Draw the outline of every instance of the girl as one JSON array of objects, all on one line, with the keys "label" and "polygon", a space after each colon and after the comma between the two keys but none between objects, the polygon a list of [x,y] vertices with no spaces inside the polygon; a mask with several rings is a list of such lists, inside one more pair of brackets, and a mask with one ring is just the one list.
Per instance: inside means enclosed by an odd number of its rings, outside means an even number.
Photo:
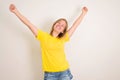
[{"label": "girl", "polygon": [[14,4],[11,4],[9,8],[11,12],[15,14],[27,27],[31,30],[34,35],[40,42],[42,53],[42,63],[44,74],[44,80],[71,80],[73,76],[72,75],[69,69],[69,65],[66,59],[64,50],[64,46],[65,42],[69,41],[69,39],[72,35],[73,33],[81,22],[84,17],[86,14],[88,10],[86,7],[84,7],[82,8],[82,12],[78,18],[76,20],[71,27],[72,28],[66,29],[68,28],[68,24],[66,20],[66,19],[63,18],[59,19],[53,24],[50,34],[47,33],[42,31],[39,29],[34,25],[18,11]]}]

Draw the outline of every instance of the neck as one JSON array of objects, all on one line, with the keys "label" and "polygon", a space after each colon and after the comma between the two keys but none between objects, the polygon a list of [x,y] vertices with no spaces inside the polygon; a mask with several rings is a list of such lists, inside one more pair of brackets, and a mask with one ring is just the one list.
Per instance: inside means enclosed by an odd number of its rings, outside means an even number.
[{"label": "neck", "polygon": [[52,35],[54,37],[56,37],[60,34],[58,32],[54,31],[53,30]]}]

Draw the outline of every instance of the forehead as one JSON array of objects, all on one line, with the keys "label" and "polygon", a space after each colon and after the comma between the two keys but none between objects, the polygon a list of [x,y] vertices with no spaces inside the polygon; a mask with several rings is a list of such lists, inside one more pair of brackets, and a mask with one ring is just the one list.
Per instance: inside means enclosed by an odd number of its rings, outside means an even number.
[{"label": "forehead", "polygon": [[60,23],[66,24],[66,21],[65,20],[61,20],[57,22]]}]

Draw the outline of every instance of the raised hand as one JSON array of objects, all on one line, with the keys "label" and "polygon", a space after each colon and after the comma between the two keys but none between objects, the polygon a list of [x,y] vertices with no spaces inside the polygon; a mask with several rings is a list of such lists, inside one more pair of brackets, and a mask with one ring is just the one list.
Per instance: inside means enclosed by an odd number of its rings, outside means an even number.
[{"label": "raised hand", "polygon": [[67,31],[69,35],[69,37],[72,36],[72,35],[78,26],[81,22],[88,11],[87,7],[83,7],[82,9],[82,13],[80,15],[75,21],[70,29]]},{"label": "raised hand", "polygon": [[14,4],[10,4],[9,9],[10,11],[14,13],[17,9],[16,8]]},{"label": "raised hand", "polygon": [[18,11],[14,4],[10,4],[9,9],[9,10],[17,16],[28,28],[32,31],[35,36],[37,36],[38,32],[38,28],[31,23],[28,19],[19,12],[19,9]]},{"label": "raised hand", "polygon": [[82,10],[83,13],[87,13],[88,11],[87,7],[83,7]]}]

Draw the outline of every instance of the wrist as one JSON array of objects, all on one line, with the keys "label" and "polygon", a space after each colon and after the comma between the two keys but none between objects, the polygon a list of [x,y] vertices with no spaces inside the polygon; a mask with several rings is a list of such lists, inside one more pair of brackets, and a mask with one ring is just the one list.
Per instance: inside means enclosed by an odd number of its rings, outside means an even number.
[{"label": "wrist", "polygon": [[88,12],[82,12],[82,15],[84,15]]},{"label": "wrist", "polygon": [[16,9],[12,12],[15,14],[19,13],[18,12],[18,10]]}]

